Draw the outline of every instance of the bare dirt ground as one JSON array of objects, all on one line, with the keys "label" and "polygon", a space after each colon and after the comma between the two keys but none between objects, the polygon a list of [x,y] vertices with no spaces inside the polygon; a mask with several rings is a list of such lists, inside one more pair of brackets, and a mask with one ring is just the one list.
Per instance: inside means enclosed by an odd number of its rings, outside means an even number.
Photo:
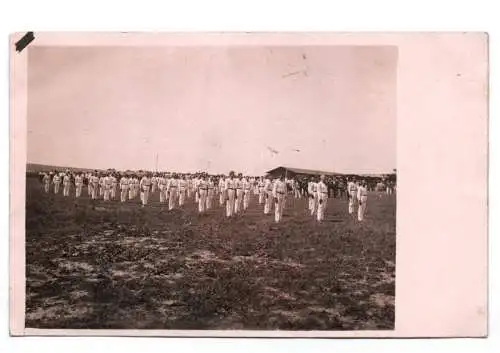
[{"label": "bare dirt ground", "polygon": [[347,201],[330,198],[325,222],[319,225],[307,213],[305,199],[295,200],[289,197],[282,224],[275,224],[272,215],[266,217],[254,196],[247,214],[228,220],[223,215],[223,208],[217,205],[205,215],[198,215],[192,198],[184,207],[170,212],[160,204],[158,193],[154,194],[152,204],[143,209],[138,199],[122,204],[116,201],[89,200],[85,187],[81,199],[75,200],[73,189],[70,197],[44,193],[38,180],[29,178],[27,182],[26,211],[26,328],[144,329],[355,330],[393,329],[395,316],[395,226],[396,196],[370,194],[366,220],[361,224],[347,214]]}]

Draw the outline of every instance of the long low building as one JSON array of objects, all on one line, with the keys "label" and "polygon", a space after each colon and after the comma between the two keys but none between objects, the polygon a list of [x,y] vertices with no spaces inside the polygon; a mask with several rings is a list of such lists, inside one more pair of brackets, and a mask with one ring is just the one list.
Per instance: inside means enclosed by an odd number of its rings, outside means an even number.
[{"label": "long low building", "polygon": [[348,177],[363,178],[367,180],[396,180],[396,172],[385,174],[362,174],[342,173],[327,171],[306,169],[290,167],[282,166],[274,168],[266,172],[274,178],[284,176],[291,178],[305,176],[319,176],[321,175],[339,177]]},{"label": "long low building", "polygon": [[317,176],[321,175],[332,176],[340,176],[344,174],[333,172],[316,170],[296,168],[281,166],[268,171],[267,173],[273,177],[285,176],[289,177],[302,176]]}]

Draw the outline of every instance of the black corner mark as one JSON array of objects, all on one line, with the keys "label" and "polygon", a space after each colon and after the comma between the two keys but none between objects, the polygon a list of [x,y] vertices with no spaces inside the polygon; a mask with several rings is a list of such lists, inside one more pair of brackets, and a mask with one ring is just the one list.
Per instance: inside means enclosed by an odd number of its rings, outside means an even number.
[{"label": "black corner mark", "polygon": [[15,44],[16,50],[16,51],[20,53],[23,50],[33,41],[35,37],[33,32],[28,32]]}]

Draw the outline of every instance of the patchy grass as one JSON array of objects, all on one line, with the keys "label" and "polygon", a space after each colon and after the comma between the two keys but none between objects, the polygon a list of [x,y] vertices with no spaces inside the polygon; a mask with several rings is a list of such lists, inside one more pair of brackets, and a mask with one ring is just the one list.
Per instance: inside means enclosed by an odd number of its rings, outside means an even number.
[{"label": "patchy grass", "polygon": [[365,223],[359,223],[347,214],[347,201],[330,199],[325,223],[318,224],[306,213],[306,201],[289,199],[282,223],[275,224],[271,215],[265,217],[254,196],[245,215],[230,219],[223,217],[223,208],[217,205],[205,215],[197,214],[194,202],[191,198],[184,207],[170,212],[159,203],[159,194],[154,194],[151,206],[140,208],[139,199],[125,203],[88,200],[85,188],[82,199],[42,193],[38,180],[28,179],[26,207],[26,327],[35,328],[154,329],[342,330],[394,329],[395,263],[395,195],[370,196]]}]

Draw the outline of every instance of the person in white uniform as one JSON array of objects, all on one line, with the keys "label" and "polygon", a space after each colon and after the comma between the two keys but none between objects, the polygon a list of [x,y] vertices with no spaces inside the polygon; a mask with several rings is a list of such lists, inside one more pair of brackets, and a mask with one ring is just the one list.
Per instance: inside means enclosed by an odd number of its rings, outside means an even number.
[{"label": "person in white uniform", "polygon": [[118,180],[116,176],[115,175],[111,175],[111,184],[112,182],[111,189],[111,194],[110,196],[112,200],[115,200],[116,198],[116,194],[117,190]]},{"label": "person in white uniform", "polygon": [[53,178],[54,189],[54,193],[57,194],[58,194],[61,183],[61,179],[60,175],[56,173]]},{"label": "person in white uniform", "polygon": [[362,181],[358,188],[357,189],[358,211],[358,221],[362,221],[364,220],[364,216],[366,211],[368,194],[366,181]]},{"label": "person in white uniform", "polygon": [[173,174],[171,178],[169,180],[167,184],[167,188],[169,203],[169,210],[173,210],[175,208],[176,202],[178,198],[178,180],[176,174]]},{"label": "person in white uniform", "polygon": [[120,182],[120,201],[123,202],[121,203],[126,202],[128,194],[129,184],[129,179],[127,175],[125,175],[121,177]]},{"label": "person in white uniform", "polygon": [[83,175],[84,174],[80,173],[75,176],[75,194],[76,198],[79,198],[81,195],[82,190],[83,186]]},{"label": "person in white uniform", "polygon": [[103,187],[102,185],[103,191],[104,201],[109,201],[112,190],[112,181],[111,174],[108,175],[103,177]]},{"label": "person in white uniform", "polygon": [[285,181],[283,177],[280,177],[274,184],[272,192],[275,204],[275,222],[280,222],[282,218],[285,201],[286,195],[286,190],[287,186]]},{"label": "person in white uniform", "polygon": [[48,193],[49,193],[50,189],[50,182],[51,180],[49,174],[46,173],[45,172],[42,180],[44,187],[45,192]]},{"label": "person in white uniform", "polygon": [[144,207],[148,203],[150,191],[151,191],[151,184],[152,184],[150,176],[146,173],[141,179],[139,184],[142,195],[141,199],[142,203],[142,207]]},{"label": "person in white uniform", "polygon": [[252,191],[252,184],[246,177],[244,178],[243,179],[243,193],[244,191],[243,200],[243,210],[247,210],[249,206],[250,202],[251,195]]},{"label": "person in white uniform", "polygon": [[198,179],[197,185],[198,201],[198,209],[199,213],[204,213],[205,211],[207,202],[208,186],[204,176],[202,174]]},{"label": "person in white uniform", "polygon": [[244,193],[243,186],[242,175],[241,172],[235,180],[236,197],[235,200],[235,208],[234,213],[237,214],[241,211],[242,207]]},{"label": "person in white uniform", "polygon": [[273,188],[273,184],[269,175],[267,175],[265,180],[264,187],[265,199],[264,210],[264,214],[268,214],[272,211],[273,199],[273,192],[272,194]]},{"label": "person in white uniform", "polygon": [[234,211],[235,195],[235,189],[236,183],[234,177],[234,172],[231,171],[229,174],[229,177],[225,179],[224,188],[225,192],[226,206],[226,216],[229,217],[233,216]]},{"label": "person in white uniform", "polygon": [[71,181],[71,177],[69,173],[66,173],[63,177],[63,196],[67,197],[69,196]]},{"label": "person in white uniform", "polygon": [[179,206],[183,206],[185,203],[186,196],[188,183],[187,184],[187,180],[181,176],[180,177],[178,180],[179,198]]},{"label": "person in white uniform", "polygon": [[206,204],[206,208],[207,210],[212,208],[212,206],[215,194],[215,189],[216,187],[214,181],[212,177],[209,177],[207,181],[207,186],[208,190]]},{"label": "person in white uniform", "polygon": [[317,201],[317,183],[316,183],[314,178],[312,177],[308,184],[309,208],[310,214],[313,217],[316,211]]},{"label": "person in white uniform", "polygon": [[328,187],[325,182],[325,176],[321,174],[320,180],[317,184],[317,198],[318,202],[317,217],[317,221],[321,223],[324,219],[326,209],[328,200]]},{"label": "person in white uniform", "polygon": [[165,198],[165,193],[166,181],[164,175],[161,175],[157,177],[158,186],[160,197],[160,203],[165,203],[166,197]]},{"label": "person in white uniform", "polygon": [[222,175],[219,179],[218,185],[219,201],[220,206],[223,206],[225,202],[226,198],[226,194],[224,186],[225,186],[225,177],[223,176]]},{"label": "person in white uniform", "polygon": [[348,209],[349,214],[351,214],[354,212],[355,206],[357,202],[357,191],[358,187],[354,180],[348,180],[348,182],[347,187],[349,200]]},{"label": "person in white uniform", "polygon": [[257,183],[257,187],[258,191],[259,199],[258,198],[259,205],[263,204],[265,199],[265,185],[264,178],[262,177],[260,177]]}]

